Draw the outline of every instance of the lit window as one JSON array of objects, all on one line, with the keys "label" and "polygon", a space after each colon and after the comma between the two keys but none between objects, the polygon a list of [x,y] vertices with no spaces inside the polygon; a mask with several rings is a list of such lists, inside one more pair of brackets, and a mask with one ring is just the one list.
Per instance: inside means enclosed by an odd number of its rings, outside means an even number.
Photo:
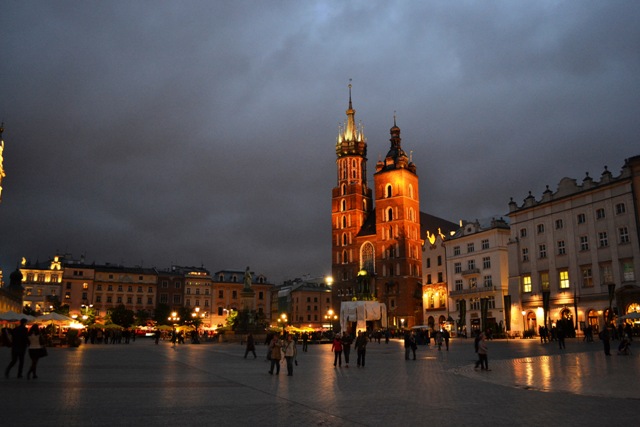
[{"label": "lit window", "polygon": [[541,272],[540,275],[540,284],[541,290],[549,290],[549,273],[547,272]]},{"label": "lit window", "polygon": [[561,270],[559,273],[559,285],[560,289],[567,289],[570,287],[568,270]]},{"label": "lit window", "polygon": [[525,276],[523,276],[523,293],[531,293],[532,291],[532,285],[531,276],[527,275]]}]

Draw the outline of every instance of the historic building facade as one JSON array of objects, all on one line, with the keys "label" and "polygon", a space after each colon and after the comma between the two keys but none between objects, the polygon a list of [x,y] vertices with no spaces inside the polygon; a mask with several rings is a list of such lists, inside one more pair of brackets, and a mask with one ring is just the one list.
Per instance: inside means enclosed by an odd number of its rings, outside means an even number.
[{"label": "historic building facade", "polygon": [[510,294],[514,296],[512,310],[515,319],[522,318],[524,329],[535,329],[544,324],[550,326],[562,319],[572,325],[571,332],[590,324],[596,331],[617,316],[640,310],[640,283],[638,279],[640,256],[638,214],[640,187],[640,155],[626,160],[620,175],[614,176],[606,167],[598,182],[588,175],[578,184],[575,179],[565,178],[561,180],[555,193],[548,188],[538,201],[530,194],[519,207],[513,200],[509,204],[511,224],[511,235],[509,247],[510,271]]},{"label": "historic building facade", "polygon": [[508,244],[511,230],[505,220],[493,218],[486,225],[477,221],[465,223],[451,236],[445,241],[450,303],[450,313],[455,332],[468,336],[482,330],[490,329],[497,332],[504,329],[511,320],[505,306],[505,297],[508,293],[509,286],[508,257]]},{"label": "historic building facade", "polygon": [[336,144],[337,185],[332,189],[332,252],[333,296],[336,303],[342,301],[374,299],[387,305],[388,324],[394,327],[406,327],[422,323],[422,250],[423,244],[422,229],[436,229],[434,225],[421,224],[419,192],[419,181],[415,166],[401,146],[400,130],[395,121],[390,131],[390,147],[385,157],[376,163],[374,178],[375,196],[367,181],[367,145],[362,126],[356,127],[350,85],[346,124],[340,129]]}]

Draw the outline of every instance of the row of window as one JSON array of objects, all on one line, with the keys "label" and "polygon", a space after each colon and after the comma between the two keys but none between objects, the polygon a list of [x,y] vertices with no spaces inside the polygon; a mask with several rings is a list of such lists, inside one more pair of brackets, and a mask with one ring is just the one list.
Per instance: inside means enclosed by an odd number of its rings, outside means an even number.
[{"label": "row of window", "polygon": [[[124,304],[126,300],[126,304],[133,304],[133,297],[129,296],[123,299],[123,296],[115,296],[115,304]],[[112,295],[107,295],[104,299],[107,304],[114,303],[114,299]],[[96,295],[95,300],[95,304],[100,304],[104,301],[102,295]],[[143,304],[143,297],[138,296],[140,297],[136,297],[136,304],[141,305]],[[149,305],[153,305],[154,303],[152,297],[148,297],[146,304]]]},{"label": "row of window", "polygon": [[[493,284],[492,275],[484,275],[483,278],[483,288],[492,288]],[[478,289],[478,277],[472,277],[468,279],[468,285],[467,289]],[[456,279],[454,282],[454,286],[456,291],[460,291],[464,290],[464,281],[461,279]]]},{"label": "row of window", "polygon": [[[619,203],[615,205],[615,214],[617,215],[626,214],[626,205],[623,203]],[[601,220],[606,218],[606,212],[604,208],[598,208],[595,212],[595,216],[596,220]],[[577,224],[585,224],[587,220],[586,214],[582,213],[576,214],[576,220]],[[564,228],[564,219],[557,219],[554,221],[555,229],[559,230]],[[541,234],[545,232],[545,224],[541,223],[536,225],[537,234]],[[527,237],[527,228],[521,228],[519,233],[521,238]]]},{"label": "row of window", "polygon": [[[124,292],[124,285],[116,285],[117,292]],[[96,291],[103,291],[103,284],[96,284]],[[113,291],[115,286],[110,284],[106,286],[106,291]],[[154,287],[150,286],[146,289],[148,293],[154,293]],[[137,286],[137,293],[143,293],[143,286]],[[134,292],[133,289],[134,287],[131,285],[129,285],[126,292]],[[71,289],[71,283],[67,283],[67,289]],[[88,285],[83,283],[83,289],[87,289]]]},{"label": "row of window", "polygon": [[[439,255],[437,257],[437,266],[441,266],[442,264],[442,257],[443,256]],[[426,268],[431,268],[431,258],[426,258]]]},{"label": "row of window", "polygon": [[[617,234],[618,244],[626,244],[630,243],[630,238],[628,228],[625,226],[618,228],[618,236]],[[599,248],[605,248],[609,247],[609,239],[607,231],[598,232],[597,243]],[[579,237],[579,251],[588,251],[590,248],[589,241],[589,237],[585,235]],[[556,255],[566,255],[566,245],[564,240],[560,240],[556,242]],[[547,258],[547,244],[538,244],[538,258],[542,259]],[[522,257],[522,261],[529,261],[529,248],[522,248],[521,251]]]},{"label": "row of window", "polygon": [[[436,283],[440,283],[444,282],[443,274],[442,272],[438,272],[437,275],[437,279],[438,279]],[[432,284],[432,276],[431,274],[427,274],[426,280],[426,284]]]},{"label": "row of window", "polygon": [[[475,298],[469,298],[469,310],[481,310],[481,300],[480,296]],[[487,309],[495,309],[496,304],[495,303],[495,297],[493,296],[486,297],[487,301]],[[462,299],[456,301],[456,311],[460,311],[462,307],[466,308],[466,300]]]},{"label": "row of window", "polygon": [[[633,262],[629,260],[625,260],[620,262],[619,266],[622,280],[622,282],[630,282],[635,281],[635,274]],[[599,265],[600,279],[600,283],[604,285],[615,282],[614,272],[612,263],[603,263]],[[580,266],[580,279],[583,288],[590,288],[594,286],[594,281],[592,267],[591,265]],[[558,271],[558,290],[564,290],[569,289],[571,284],[568,269],[563,269]],[[549,272],[539,272],[538,281],[538,291],[550,290],[550,277]],[[532,275],[527,274],[522,277],[522,293],[533,293]]]},{"label": "row of window", "polygon": [[[487,256],[482,258],[482,263],[483,269],[491,269],[491,257]],[[476,270],[476,264],[475,259],[468,259],[467,262],[467,267],[466,271],[472,271]],[[455,262],[454,265],[454,273],[459,274],[463,273],[462,266],[462,262]]]},{"label": "row of window", "polygon": [[[484,250],[490,249],[490,244],[488,239],[483,239],[481,242],[481,249]],[[471,243],[467,243],[467,253],[471,253],[475,252],[475,243],[473,242],[469,242]],[[454,246],[453,249],[453,255],[456,256],[461,255],[461,247],[459,246]]]}]

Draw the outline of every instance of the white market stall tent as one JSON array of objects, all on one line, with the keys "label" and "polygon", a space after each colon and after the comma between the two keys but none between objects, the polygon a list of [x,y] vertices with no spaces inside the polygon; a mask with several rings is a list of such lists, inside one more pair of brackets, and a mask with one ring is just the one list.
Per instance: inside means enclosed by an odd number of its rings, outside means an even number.
[{"label": "white market stall tent", "polygon": [[346,331],[351,323],[356,322],[356,331],[366,330],[366,321],[380,321],[383,328],[387,328],[387,310],[385,304],[375,301],[345,301],[341,303],[340,314],[340,321],[341,331]]}]

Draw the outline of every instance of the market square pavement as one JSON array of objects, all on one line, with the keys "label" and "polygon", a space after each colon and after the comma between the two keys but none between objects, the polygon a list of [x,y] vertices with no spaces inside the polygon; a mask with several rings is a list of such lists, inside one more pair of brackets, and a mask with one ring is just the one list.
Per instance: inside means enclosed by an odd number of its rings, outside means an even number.
[{"label": "market square pavement", "polygon": [[[152,339],[140,339],[130,344],[83,344],[78,348],[51,348],[38,367],[38,379],[26,380],[29,359],[25,361],[24,378],[16,379],[17,365],[13,368],[10,379],[0,378],[2,426],[9,427],[33,424],[40,426],[178,426],[186,425],[247,426],[341,426],[460,425],[495,426],[629,424],[640,415],[637,405],[640,401],[640,345],[628,356],[616,355],[617,342],[612,343],[612,356],[605,356],[601,341],[588,343],[578,339],[567,339],[566,350],[560,350],[556,343],[541,344],[539,340],[489,340],[489,372],[475,371],[473,339],[452,339],[449,351],[423,346],[418,347],[417,360],[405,361],[402,341],[392,339],[390,344],[369,342],[364,369],[356,367],[353,348],[350,366],[334,367],[330,345],[310,345],[307,353],[300,350],[293,376],[289,377],[283,364],[279,375],[269,375],[265,346],[257,345],[258,358],[244,358],[244,346],[237,343],[184,344],[174,348],[166,341],[155,345]],[[10,361],[10,348],[0,350],[1,367]]]}]

